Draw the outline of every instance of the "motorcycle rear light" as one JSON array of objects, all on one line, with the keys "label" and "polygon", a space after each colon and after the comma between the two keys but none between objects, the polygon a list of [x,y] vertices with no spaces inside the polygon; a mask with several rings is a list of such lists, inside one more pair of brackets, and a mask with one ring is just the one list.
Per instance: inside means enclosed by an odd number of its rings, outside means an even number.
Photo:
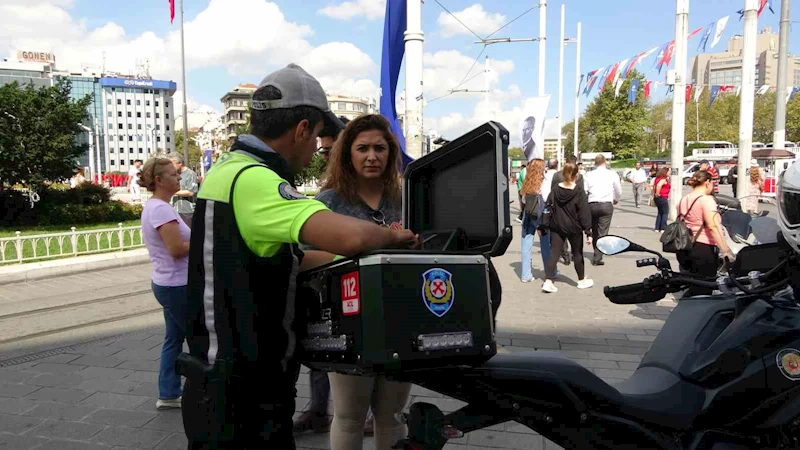
[{"label": "motorcycle rear light", "polygon": [[464,332],[446,333],[422,335],[418,336],[418,349],[421,351],[430,351],[463,348],[468,348],[473,346],[473,340],[472,333],[468,331]]},{"label": "motorcycle rear light", "polygon": [[314,337],[304,340],[302,344],[304,349],[307,351],[346,351],[348,348],[347,335],[341,335],[336,337]]}]

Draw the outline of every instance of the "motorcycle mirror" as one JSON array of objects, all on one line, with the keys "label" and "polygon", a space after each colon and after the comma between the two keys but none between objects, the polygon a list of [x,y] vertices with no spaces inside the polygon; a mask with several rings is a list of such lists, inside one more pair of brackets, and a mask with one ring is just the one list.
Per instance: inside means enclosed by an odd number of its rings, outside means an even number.
[{"label": "motorcycle mirror", "polygon": [[596,245],[599,251],[605,255],[614,255],[633,250],[631,247],[638,246],[626,239],[618,236],[609,235],[598,238]]}]

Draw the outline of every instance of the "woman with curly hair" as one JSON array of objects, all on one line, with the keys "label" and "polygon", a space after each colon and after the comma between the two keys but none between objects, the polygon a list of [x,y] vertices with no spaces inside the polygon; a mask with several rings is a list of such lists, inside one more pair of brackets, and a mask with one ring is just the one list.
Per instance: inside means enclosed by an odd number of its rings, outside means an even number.
[{"label": "woman with curly hair", "polygon": [[[382,226],[401,228],[401,151],[396,137],[392,134],[389,122],[381,115],[363,115],[351,121],[333,145],[325,176],[324,190],[316,197],[334,212],[374,222]],[[387,450],[406,435],[406,427],[398,418],[408,400],[411,384],[390,381],[383,377],[367,377],[329,373],[334,408],[334,417],[331,429],[331,449],[336,450],[357,450],[362,448],[365,420],[370,405],[374,416],[375,442],[376,450]]]},{"label": "woman with curly hair", "polygon": [[[523,204],[522,239],[522,263],[521,282],[526,283],[533,281],[531,258],[535,235],[540,224],[540,220],[545,201],[541,193],[541,189],[545,173],[545,162],[541,159],[535,159],[527,164],[525,179],[520,193]],[[540,243],[543,265],[545,266],[550,256],[550,240],[549,235],[540,235]]]}]

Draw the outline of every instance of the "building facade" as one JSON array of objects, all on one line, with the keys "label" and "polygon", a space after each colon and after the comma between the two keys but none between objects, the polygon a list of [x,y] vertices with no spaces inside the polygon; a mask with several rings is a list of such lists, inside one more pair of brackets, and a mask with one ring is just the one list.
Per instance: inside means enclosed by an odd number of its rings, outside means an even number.
[{"label": "building facade", "polygon": [[243,84],[236,87],[224,95],[221,99],[224,111],[223,120],[225,131],[225,135],[230,139],[236,136],[236,130],[238,126],[246,124],[249,116],[249,105],[253,94],[258,87],[254,84]]},{"label": "building facade", "polygon": [[137,158],[145,162],[149,157],[175,151],[175,120],[172,96],[176,90],[176,83],[171,81],[118,77],[103,77],[98,80],[101,90],[103,110],[102,131],[105,159],[108,163],[104,166],[105,172],[127,172]]},{"label": "building facade", "polygon": [[[78,143],[87,145],[87,152],[79,160],[79,167],[89,167],[93,164],[97,164],[98,158],[100,162],[100,167],[103,173],[107,172],[109,165],[106,150],[106,142],[103,137],[104,133],[104,129],[100,126],[103,122],[104,113],[102,91],[98,78],[88,74],[74,75],[65,76],[71,81],[71,86],[70,97],[74,100],[80,100],[90,94],[91,100],[87,110],[89,114],[89,119],[83,124],[87,127],[92,128],[97,137],[93,138],[94,142],[89,142],[89,133],[82,133],[77,136]],[[89,163],[90,151],[91,146],[95,146],[94,159],[92,164]]]},{"label": "building facade", "polygon": [[[691,59],[689,67],[691,71],[690,82],[695,85],[700,84],[707,86],[716,85],[729,85],[740,86],[742,81],[743,51],[744,41],[742,35],[735,35],[728,41],[726,51],[717,53],[702,53]],[[773,86],[777,85],[778,47],[778,34],[773,32],[770,27],[766,27],[757,34],[756,58],[752,63],[756,68],[755,87],[766,85]],[[788,60],[788,85],[800,86],[800,58],[790,56]]]},{"label": "building facade", "polygon": [[356,118],[361,115],[366,114],[374,114],[377,108],[375,99],[354,97],[350,97],[335,95],[328,95],[328,101],[331,111],[337,116],[343,116],[351,120]]}]

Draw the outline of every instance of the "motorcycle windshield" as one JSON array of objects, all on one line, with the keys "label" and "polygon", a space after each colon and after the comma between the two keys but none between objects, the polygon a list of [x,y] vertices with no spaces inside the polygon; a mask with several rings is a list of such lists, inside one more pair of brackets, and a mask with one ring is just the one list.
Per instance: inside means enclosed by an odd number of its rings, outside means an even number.
[{"label": "motorcycle windshield", "polygon": [[725,213],[722,217],[722,224],[727,230],[730,236],[742,239],[746,239],[750,233],[750,226],[753,219],[750,215],[740,211],[733,210]]},{"label": "motorcycle windshield", "polygon": [[779,224],[776,219],[767,217],[754,218],[750,223],[750,227],[755,237],[760,244],[777,243],[777,237],[780,232]]}]

